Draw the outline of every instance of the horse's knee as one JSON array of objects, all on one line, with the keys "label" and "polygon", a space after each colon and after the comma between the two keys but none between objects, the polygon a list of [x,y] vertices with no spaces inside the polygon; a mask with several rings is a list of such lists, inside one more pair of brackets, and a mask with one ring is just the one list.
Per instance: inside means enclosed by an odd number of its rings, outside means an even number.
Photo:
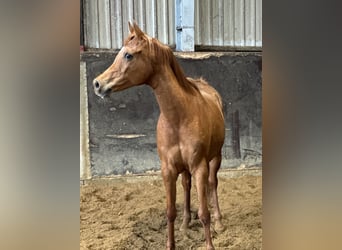
[{"label": "horse's knee", "polygon": [[167,212],[166,214],[169,222],[174,222],[176,218],[177,215],[176,208],[169,208],[168,207]]},{"label": "horse's knee", "polygon": [[210,173],[208,180],[208,184],[211,188],[212,187],[216,188],[218,183],[218,180],[216,172],[214,175],[214,173]]},{"label": "horse's knee", "polygon": [[216,189],[218,185],[216,184],[218,184],[216,180],[215,179],[213,180],[214,179],[209,179],[208,184],[209,189],[211,190]]},{"label": "horse's knee", "polygon": [[205,210],[199,210],[198,213],[199,220],[205,225],[210,224],[210,213],[207,209]]}]

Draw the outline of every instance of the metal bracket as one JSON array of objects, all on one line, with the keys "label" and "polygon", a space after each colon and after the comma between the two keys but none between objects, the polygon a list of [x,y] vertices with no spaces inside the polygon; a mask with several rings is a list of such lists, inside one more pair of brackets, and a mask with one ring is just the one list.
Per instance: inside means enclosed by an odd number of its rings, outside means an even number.
[{"label": "metal bracket", "polygon": [[194,29],[194,26],[176,26],[176,30],[178,31],[182,31],[184,29]]}]

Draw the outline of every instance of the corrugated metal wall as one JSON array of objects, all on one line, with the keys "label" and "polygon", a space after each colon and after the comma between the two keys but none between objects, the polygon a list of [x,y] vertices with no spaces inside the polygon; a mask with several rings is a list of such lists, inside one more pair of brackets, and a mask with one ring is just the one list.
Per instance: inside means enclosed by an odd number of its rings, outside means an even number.
[{"label": "corrugated metal wall", "polygon": [[[84,0],[84,40],[86,48],[114,49],[118,49],[122,47],[122,42],[128,34],[128,21],[136,20],[140,27],[149,35],[157,38],[165,44],[175,46],[175,20],[174,18],[175,0]],[[195,45],[212,46],[251,47],[262,47],[262,0],[195,0]]]},{"label": "corrugated metal wall", "polygon": [[195,0],[195,45],[216,46],[223,46],[242,47],[246,46],[251,47],[262,47],[262,0],[213,0],[211,1]]},{"label": "corrugated metal wall", "polygon": [[115,49],[121,48],[123,41],[128,34],[128,21],[136,20],[141,29],[151,36],[156,37],[163,43],[171,45],[175,45],[175,41],[174,0],[84,0],[84,26],[85,46],[88,48]]}]

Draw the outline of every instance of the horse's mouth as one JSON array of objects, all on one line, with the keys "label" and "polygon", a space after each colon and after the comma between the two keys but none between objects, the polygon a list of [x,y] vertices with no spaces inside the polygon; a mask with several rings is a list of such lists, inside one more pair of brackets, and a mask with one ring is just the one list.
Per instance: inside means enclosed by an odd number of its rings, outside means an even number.
[{"label": "horse's mouth", "polygon": [[103,94],[103,97],[101,98],[105,97],[109,97],[110,93],[111,95],[112,90],[113,89],[109,88],[105,90]]},{"label": "horse's mouth", "polygon": [[112,90],[113,89],[109,88],[103,91],[95,91],[95,94],[101,98],[103,99],[110,96],[110,95],[112,91]]}]

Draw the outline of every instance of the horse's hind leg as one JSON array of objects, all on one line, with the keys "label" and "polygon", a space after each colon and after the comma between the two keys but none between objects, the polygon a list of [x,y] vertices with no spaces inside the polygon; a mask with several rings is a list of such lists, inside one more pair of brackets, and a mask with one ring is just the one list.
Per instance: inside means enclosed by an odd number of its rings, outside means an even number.
[{"label": "horse's hind leg", "polygon": [[215,220],[215,230],[219,232],[221,232],[225,229],[221,221],[222,217],[219,206],[218,199],[217,190],[218,182],[217,173],[220,167],[221,163],[221,155],[212,159],[209,163],[209,179],[208,177],[209,183],[209,190],[211,203],[213,207],[214,211],[213,215]]},{"label": "horse's hind leg", "polygon": [[187,229],[190,221],[191,221],[190,206],[190,199],[191,181],[191,176],[189,172],[188,171],[184,171],[182,174],[182,183],[184,191],[184,207],[183,222],[180,228],[181,231]]}]

